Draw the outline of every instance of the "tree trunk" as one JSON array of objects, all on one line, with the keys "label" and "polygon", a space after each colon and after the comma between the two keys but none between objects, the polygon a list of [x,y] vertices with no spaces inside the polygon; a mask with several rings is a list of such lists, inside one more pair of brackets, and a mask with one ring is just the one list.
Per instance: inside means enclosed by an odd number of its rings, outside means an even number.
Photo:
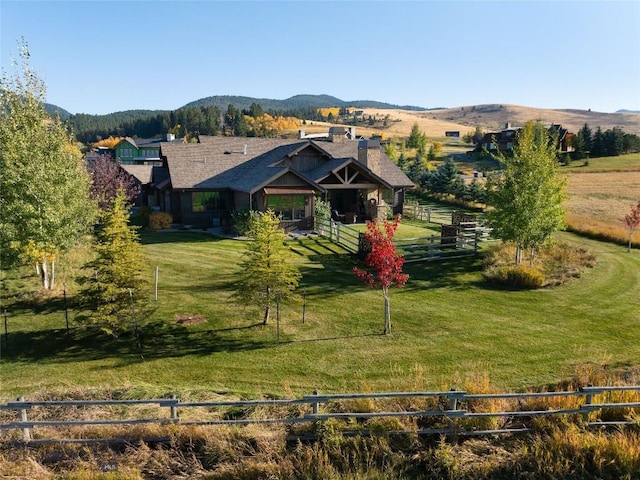
[{"label": "tree trunk", "polygon": [[55,260],[52,260],[51,265],[51,270],[49,286],[50,289],[53,289],[55,284]]},{"label": "tree trunk", "polygon": [[384,308],[385,321],[384,324],[384,334],[390,334],[391,332],[390,306],[388,292],[388,288],[383,288]]},{"label": "tree trunk", "polygon": [[266,291],[267,299],[267,304],[265,310],[263,321],[263,323],[265,326],[268,322],[270,314],[271,307],[270,296],[270,291],[271,293],[270,287],[267,287]]},{"label": "tree trunk", "polygon": [[269,304],[267,304],[264,315],[263,320],[263,325],[266,325],[268,322],[270,314],[271,305]]},{"label": "tree trunk", "polygon": [[529,266],[532,267],[533,267],[536,253],[536,248],[532,246],[530,254],[530,259]]},{"label": "tree trunk", "polygon": [[43,259],[42,263],[41,264],[41,276],[43,284],[43,288],[47,291],[50,287],[49,280],[49,274],[48,272],[46,259]]},{"label": "tree trunk", "polygon": [[515,257],[515,264],[516,266],[520,264],[522,259],[522,247],[519,243],[517,246],[516,244]]}]

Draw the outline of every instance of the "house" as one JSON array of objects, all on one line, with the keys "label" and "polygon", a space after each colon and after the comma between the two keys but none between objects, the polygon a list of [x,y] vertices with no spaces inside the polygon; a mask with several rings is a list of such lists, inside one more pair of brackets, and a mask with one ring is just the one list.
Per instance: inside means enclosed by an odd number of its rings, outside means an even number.
[{"label": "house", "polygon": [[138,207],[147,206],[153,209],[159,209],[158,206],[156,191],[158,185],[161,185],[168,180],[168,172],[166,168],[150,165],[137,165],[119,164],[120,168],[133,177],[136,183],[140,188],[140,193],[134,201],[134,205]]},{"label": "house", "polygon": [[[504,128],[498,132],[485,133],[481,141],[478,145],[478,149],[484,149],[490,152],[503,152],[512,151],[516,137],[520,127],[512,127],[510,123],[506,123]],[[575,135],[564,128],[559,124],[551,124],[546,126],[548,130],[557,140],[557,147],[559,152],[570,152],[574,150],[573,143]]]},{"label": "house", "polygon": [[175,222],[186,224],[215,225],[229,218],[234,210],[248,208],[262,211],[270,208],[281,215],[283,227],[304,226],[313,215],[315,195],[329,201],[333,210],[353,221],[361,221],[401,213],[405,190],[414,187],[413,183],[386,155],[378,140],[351,139],[354,133],[352,129],[348,133],[335,131],[323,138],[280,139],[247,137],[200,137],[200,143],[190,144],[165,142],[160,145],[161,162],[167,173],[166,180],[154,181],[155,201],[162,210],[171,214]]},{"label": "house", "polygon": [[125,137],[118,142],[114,148],[115,158],[120,164],[127,165],[152,165],[161,166],[159,153],[161,143],[165,141],[164,139],[134,139],[130,137]]}]

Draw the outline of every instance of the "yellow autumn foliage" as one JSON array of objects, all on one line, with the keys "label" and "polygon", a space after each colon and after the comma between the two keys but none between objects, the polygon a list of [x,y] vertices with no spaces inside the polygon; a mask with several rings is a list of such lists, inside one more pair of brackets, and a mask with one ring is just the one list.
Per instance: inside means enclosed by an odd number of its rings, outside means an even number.
[{"label": "yellow autumn foliage", "polygon": [[259,136],[266,136],[276,134],[284,131],[298,128],[301,124],[300,118],[279,116],[274,117],[266,113],[258,117],[245,116],[245,120],[250,130],[256,131]]},{"label": "yellow autumn foliage", "polygon": [[334,117],[335,116],[339,115],[340,111],[340,107],[330,107],[326,108],[319,108],[318,111],[323,117],[328,117],[331,113]]},{"label": "yellow autumn foliage", "polygon": [[121,137],[112,137],[110,136],[109,138],[100,140],[100,141],[93,143],[92,146],[94,148],[102,147],[109,148],[113,149],[118,143],[121,139]]}]

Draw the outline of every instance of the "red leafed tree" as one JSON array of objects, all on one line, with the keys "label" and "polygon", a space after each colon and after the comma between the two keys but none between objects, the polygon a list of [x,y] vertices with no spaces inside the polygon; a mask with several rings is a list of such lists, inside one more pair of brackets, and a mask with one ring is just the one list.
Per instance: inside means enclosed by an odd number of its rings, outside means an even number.
[{"label": "red leafed tree", "polygon": [[92,182],[90,193],[92,197],[97,201],[101,210],[105,211],[109,209],[113,200],[116,196],[119,189],[122,189],[128,202],[133,202],[140,192],[140,188],[133,176],[124,171],[114,159],[109,155],[102,154],[86,166],[91,176]]},{"label": "red leafed tree", "polygon": [[637,206],[632,206],[629,214],[625,215],[624,222],[627,226],[629,230],[629,234],[628,251],[631,252],[632,242],[632,238],[635,231],[640,225],[640,202],[639,200]]},{"label": "red leafed tree", "polygon": [[410,275],[402,273],[404,258],[396,253],[393,238],[400,222],[400,215],[391,223],[385,219],[381,227],[377,221],[367,222],[367,231],[364,238],[369,242],[371,249],[365,259],[366,265],[374,271],[365,270],[354,267],[353,271],[364,283],[374,288],[381,288],[383,293],[385,318],[384,329],[384,334],[389,334],[391,330],[391,323],[389,297],[389,287],[395,284],[398,287],[402,287],[407,281]]}]

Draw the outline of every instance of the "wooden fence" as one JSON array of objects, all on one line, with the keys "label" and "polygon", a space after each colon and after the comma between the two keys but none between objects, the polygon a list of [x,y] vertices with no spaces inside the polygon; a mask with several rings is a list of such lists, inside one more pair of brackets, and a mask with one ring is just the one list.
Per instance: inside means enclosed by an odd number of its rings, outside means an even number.
[{"label": "wooden fence", "polygon": [[[640,385],[630,386],[587,386],[575,391],[516,393],[474,394],[456,390],[436,392],[409,392],[322,394],[314,393],[298,399],[184,402],[176,398],[136,400],[98,400],[86,401],[74,400],[28,401],[23,398],[0,405],[0,432],[10,430],[22,430],[21,442],[30,443],[111,441],[115,439],[90,439],[32,438],[32,431],[42,427],[56,428],[86,426],[158,424],[162,425],[205,426],[264,424],[285,424],[313,423],[336,419],[350,420],[340,432],[344,435],[388,435],[397,434],[473,436],[524,433],[536,431],[530,421],[535,418],[565,415],[580,415],[589,427],[613,427],[638,426],[637,416],[640,412]],[[72,409],[75,417],[82,408],[94,406],[115,407],[130,407],[139,405],[153,405],[167,409],[166,416],[105,419],[102,413],[100,419],[63,420],[65,409]],[[369,418],[401,417],[426,426],[407,430],[370,430],[365,423]],[[180,413],[196,407],[205,407],[208,419],[184,420],[180,418]],[[276,410],[280,415],[267,418],[246,413],[258,407],[283,407]],[[488,419],[502,419],[498,428],[484,428],[482,421]],[[378,410],[366,401],[395,406],[394,410]],[[228,413],[230,409],[240,409],[246,414],[242,419]],[[617,420],[602,421],[602,417],[613,417],[604,411],[617,411]],[[519,408],[498,411],[495,406],[508,404]],[[315,438],[313,432],[289,438]],[[34,416],[45,420],[29,419],[29,412],[35,409]],[[581,397],[573,401],[563,400],[569,397]],[[544,403],[554,408],[540,408]],[[354,411],[344,411],[351,405]],[[563,403],[567,408],[556,408]],[[4,436],[4,441],[9,441],[9,436]],[[498,422],[486,424],[495,426]]]},{"label": "wooden fence", "polygon": [[351,253],[358,253],[360,248],[360,238],[361,232],[355,228],[330,219],[317,218],[315,230],[321,235],[328,238],[331,241],[341,246]]},{"label": "wooden fence", "polygon": [[[491,240],[487,232],[474,226],[467,228],[462,224],[456,230],[456,234],[447,236],[441,235],[435,235],[427,237],[402,239],[394,239],[394,243],[399,254],[404,256],[406,263],[422,261],[439,260],[471,256],[477,254],[483,243]],[[316,232],[344,248],[349,252],[363,255],[367,252],[366,242],[363,241],[364,233],[353,227],[328,219],[316,219]],[[449,220],[453,211],[449,209]]]}]

